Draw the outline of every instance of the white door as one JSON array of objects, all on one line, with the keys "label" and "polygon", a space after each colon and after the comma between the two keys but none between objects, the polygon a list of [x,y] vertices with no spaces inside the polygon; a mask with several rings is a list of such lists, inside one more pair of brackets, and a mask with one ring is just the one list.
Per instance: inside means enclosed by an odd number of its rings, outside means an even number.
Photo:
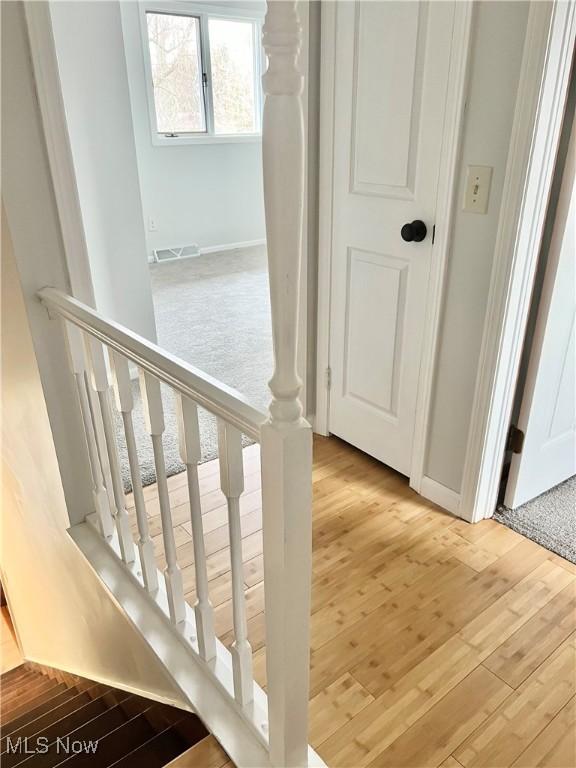
[{"label": "white door", "polygon": [[576,268],[576,198],[575,175],[576,133],[573,129],[567,164],[565,168],[550,247],[518,423],[518,427],[526,434],[521,453],[513,456],[505,497],[505,505],[513,509],[576,474],[576,381],[575,374]]},{"label": "white door", "polygon": [[[331,384],[329,430],[406,475],[410,473],[418,380],[432,245],[454,10],[453,2],[381,2],[336,2],[333,212],[330,343]],[[411,230],[416,239],[406,242],[400,234],[403,226],[416,220],[424,222],[428,234],[418,242],[418,226]]]}]

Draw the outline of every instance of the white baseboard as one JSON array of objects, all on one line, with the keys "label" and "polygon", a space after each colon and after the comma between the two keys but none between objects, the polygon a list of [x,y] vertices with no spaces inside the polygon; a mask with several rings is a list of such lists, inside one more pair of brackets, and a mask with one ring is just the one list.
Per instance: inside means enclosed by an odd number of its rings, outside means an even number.
[{"label": "white baseboard", "polygon": [[423,476],[420,487],[420,494],[427,499],[433,502],[439,506],[456,515],[461,516],[459,512],[460,508],[460,494],[436,481],[429,477]]},{"label": "white baseboard", "polygon": [[[197,253],[179,257],[182,259],[186,258],[196,258],[202,255],[207,255],[213,253],[222,252],[246,248],[264,245],[266,244],[266,239],[258,239],[256,240],[245,241],[204,247],[198,248]],[[155,264],[164,263],[163,261],[157,261],[152,252],[148,254],[148,264]],[[165,263],[172,263],[180,259],[166,259]]]},{"label": "white baseboard", "polygon": [[257,240],[246,241],[213,246],[201,247],[199,250],[202,255],[223,251],[234,250],[244,248],[253,247],[266,244],[266,239],[259,239]]}]

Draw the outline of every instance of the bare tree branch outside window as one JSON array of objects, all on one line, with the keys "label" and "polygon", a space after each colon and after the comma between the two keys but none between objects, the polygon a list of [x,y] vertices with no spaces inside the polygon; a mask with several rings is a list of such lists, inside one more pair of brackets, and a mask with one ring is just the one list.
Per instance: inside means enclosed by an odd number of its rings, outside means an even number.
[{"label": "bare tree branch outside window", "polygon": [[147,21],[157,123],[158,132],[165,133],[204,132],[206,128],[203,100],[198,43],[199,39],[199,20],[194,17],[155,13],[146,13]]},{"label": "bare tree branch outside window", "polygon": [[[148,11],[146,15],[157,132],[165,134],[206,133],[207,127],[203,91],[200,46],[201,25],[199,17]],[[210,58],[212,119],[213,132],[220,135],[251,134],[259,132],[257,105],[255,58],[255,23],[251,20],[208,17],[208,46]]]},{"label": "bare tree branch outside window", "polygon": [[213,89],[215,133],[231,134],[236,133],[252,133],[256,131],[255,115],[254,69],[254,50],[253,25],[249,22],[212,18],[209,22],[209,34]]}]

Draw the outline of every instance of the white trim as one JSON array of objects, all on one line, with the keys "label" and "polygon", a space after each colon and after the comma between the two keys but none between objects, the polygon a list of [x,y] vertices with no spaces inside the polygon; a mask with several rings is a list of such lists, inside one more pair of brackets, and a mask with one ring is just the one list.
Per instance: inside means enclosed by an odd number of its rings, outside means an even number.
[{"label": "white trim", "polygon": [[467,96],[471,41],[474,19],[474,6],[472,2],[456,2],[449,72],[435,222],[435,242],[432,247],[430,272],[427,293],[427,301],[418,386],[410,476],[410,486],[425,497],[435,501],[426,491],[434,481],[425,477],[425,466],[429,435],[430,415],[441,323],[441,314],[444,298],[444,286],[449,254],[451,249],[456,190]]},{"label": "white trim", "polygon": [[188,134],[183,134],[175,136],[169,136],[157,133],[151,133],[151,141],[154,146],[161,147],[169,147],[189,145],[241,143],[262,143],[262,134],[235,134],[231,135],[219,134],[200,134],[196,135]]},{"label": "white trim", "polygon": [[329,409],[330,401],[326,373],[329,367],[331,292],[331,263],[332,241],[333,199],[334,130],[336,4],[331,2],[322,4],[321,22],[320,98],[319,139],[318,270],[317,303],[316,396],[314,422],[314,432],[327,436],[329,432]]},{"label": "white trim", "polygon": [[243,7],[238,3],[220,6],[210,0],[197,2],[188,2],[188,0],[171,0],[171,2],[155,2],[155,0],[139,0],[139,8],[154,12],[191,16],[199,16],[203,14],[210,16],[251,21],[257,21],[262,24],[265,17],[264,11]]},{"label": "white trim", "polygon": [[[148,262],[152,264],[172,263],[175,261],[179,261],[219,252],[223,252],[259,246],[266,245],[266,238],[252,240],[226,244],[202,247],[198,247],[198,251],[195,253],[171,259],[159,261],[151,254],[148,257]],[[170,250],[175,246],[154,248],[155,251]]]},{"label": "white trim", "polygon": [[300,398],[305,418],[308,418],[310,406],[309,399],[309,366],[313,364],[309,359],[309,340],[308,336],[309,320],[309,294],[308,271],[310,248],[309,218],[310,214],[310,181],[313,174],[310,161],[309,104],[310,58],[310,5],[308,0],[297,0],[297,12],[301,28],[302,41],[298,57],[298,68],[303,78],[303,86],[301,98],[304,126],[304,182],[300,278],[299,284],[297,340],[297,367],[302,383]]},{"label": "white trim", "polygon": [[513,128],[501,207],[501,214],[494,254],[493,267],[462,483],[460,515],[473,523],[493,514],[496,504],[507,432],[509,426],[533,283],[562,123],[573,53],[576,28],[576,4],[563,2],[549,3],[531,2]]},{"label": "white trim", "polygon": [[89,259],[71,147],[62,94],[61,84],[53,35],[49,3],[24,2],[24,7],[37,94],[42,120],[52,181],[61,228],[72,295],[94,307],[95,301]]},{"label": "white trim", "polygon": [[199,249],[201,255],[214,253],[222,251],[226,251],[259,246],[266,245],[266,238],[227,244],[203,247]]},{"label": "white trim", "polygon": [[422,476],[420,483],[420,492],[422,496],[455,515],[459,515],[460,501],[460,494],[453,490],[443,485],[437,481],[427,476]]}]

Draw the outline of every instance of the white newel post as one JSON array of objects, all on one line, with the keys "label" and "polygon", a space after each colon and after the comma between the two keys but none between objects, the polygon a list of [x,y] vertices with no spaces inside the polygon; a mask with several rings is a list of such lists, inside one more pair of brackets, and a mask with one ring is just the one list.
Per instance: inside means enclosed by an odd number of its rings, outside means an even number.
[{"label": "white newel post", "polygon": [[263,122],[264,189],[275,368],[270,384],[272,395],[269,418],[261,429],[267,664],[270,751],[272,765],[284,768],[301,768],[308,765],[309,628],[311,577],[311,510],[312,436],[310,425],[303,419],[299,396],[301,385],[297,372],[298,289],[300,274],[302,217],[304,183],[303,146],[304,138],[301,93],[303,83],[296,64],[302,36],[295,3],[287,0],[274,0],[268,4],[262,40],[270,63],[262,81],[266,97]]}]

